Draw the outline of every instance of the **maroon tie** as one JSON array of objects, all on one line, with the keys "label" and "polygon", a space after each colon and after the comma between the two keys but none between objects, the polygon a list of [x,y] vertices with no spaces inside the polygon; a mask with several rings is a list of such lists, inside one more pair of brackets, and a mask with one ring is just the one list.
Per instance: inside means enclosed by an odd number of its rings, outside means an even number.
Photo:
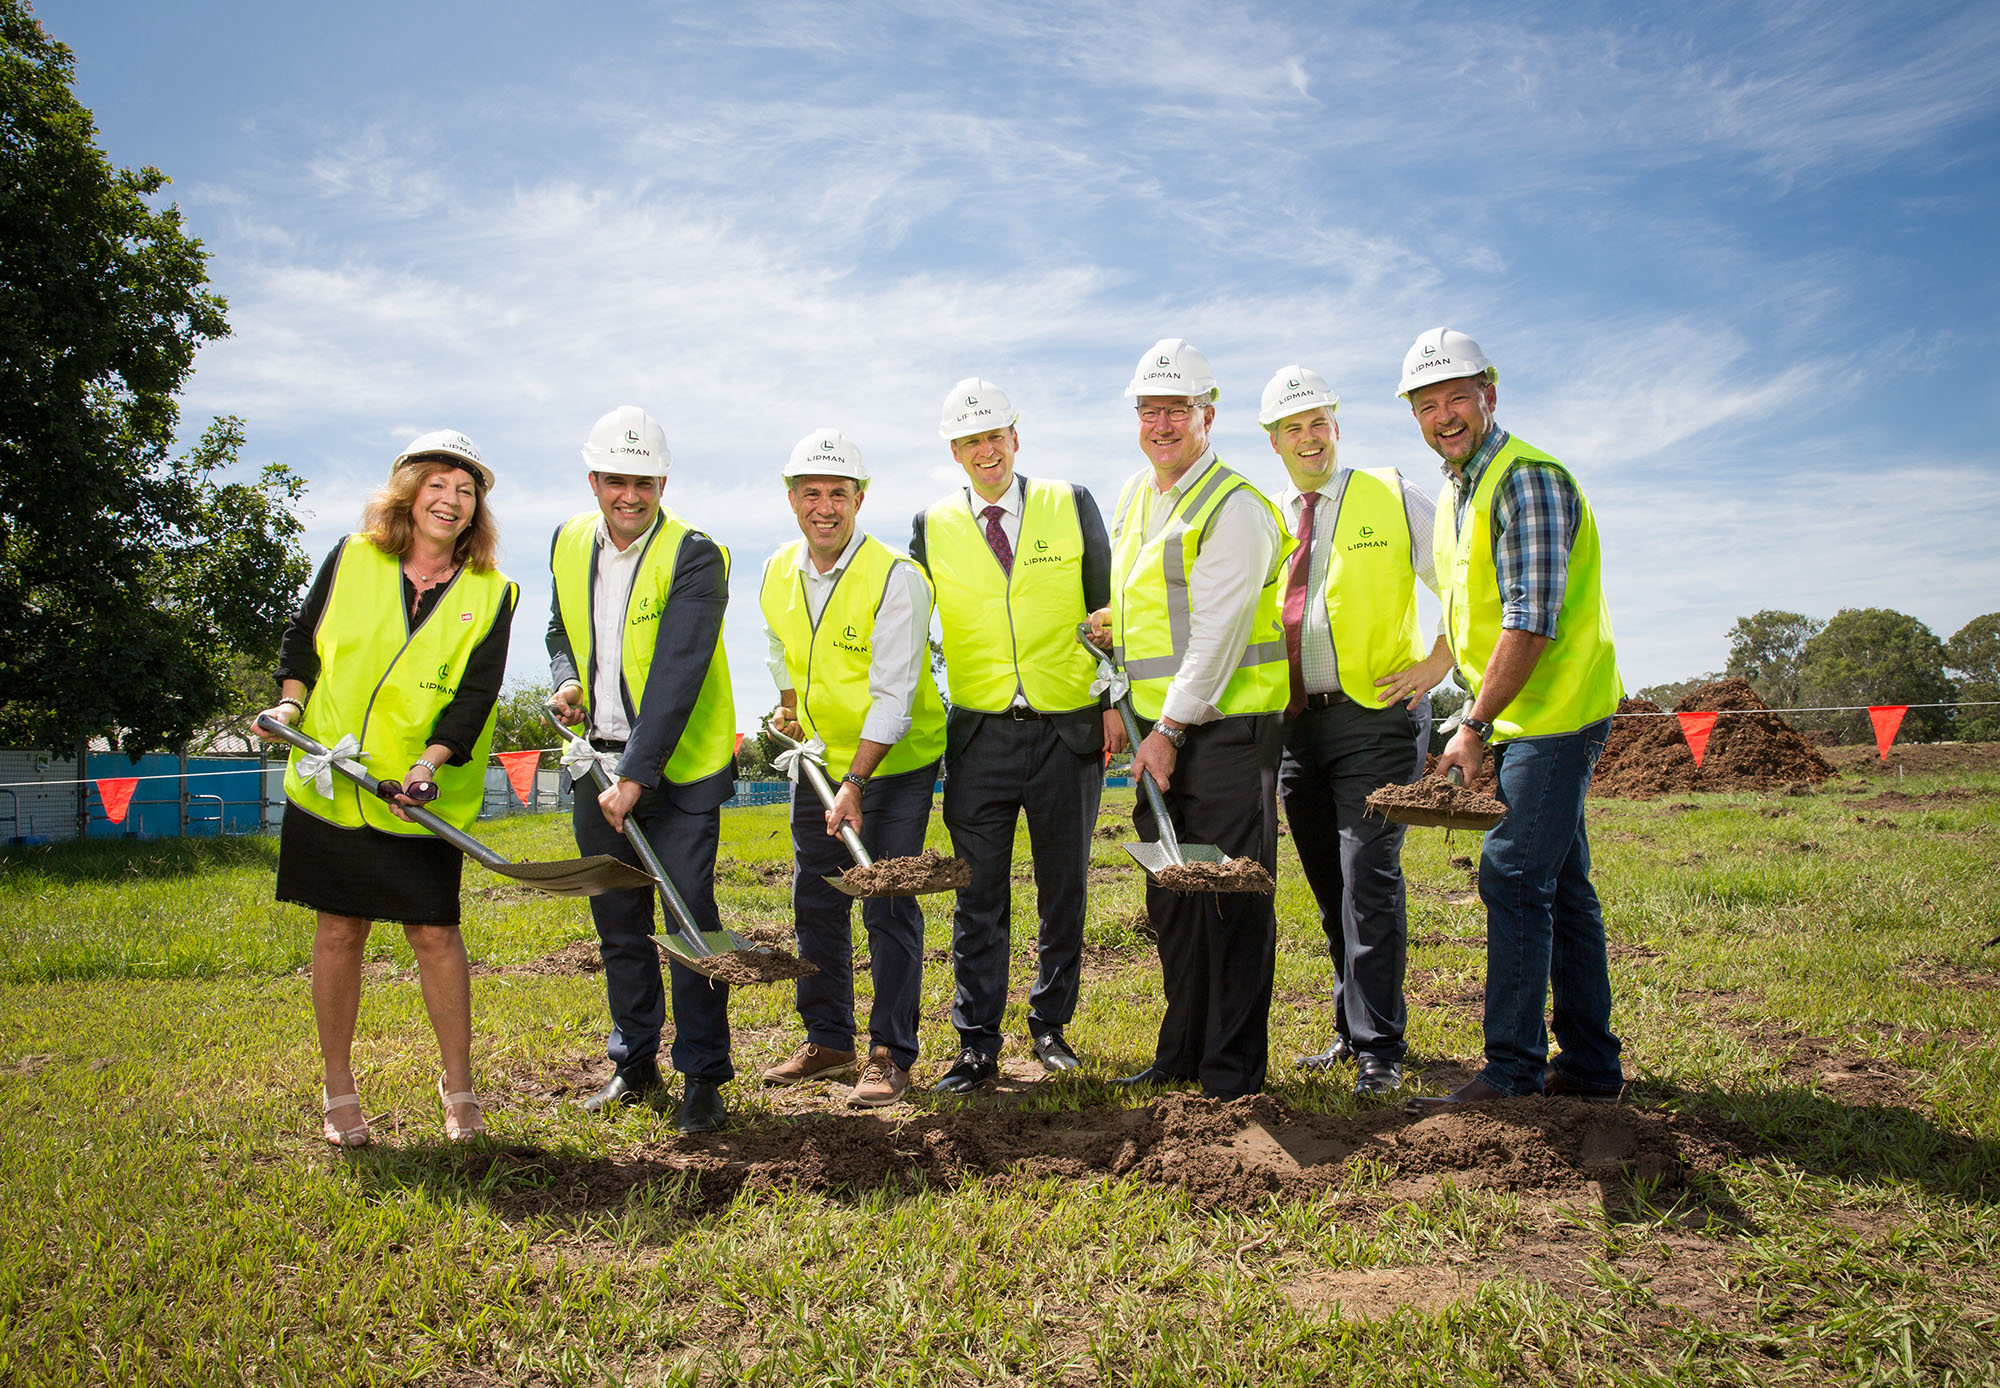
[{"label": "maroon tie", "polygon": [[1287,717],[1296,716],[1305,704],[1306,694],[1301,662],[1302,621],[1308,586],[1313,542],[1317,492],[1306,492],[1301,495],[1301,510],[1297,528],[1298,547],[1292,559],[1283,608],[1283,624],[1290,671],[1290,697],[1286,710]]},{"label": "maroon tie", "polygon": [[1001,518],[1005,513],[1004,507],[997,505],[990,505],[984,509],[986,539],[1003,571],[1011,575],[1013,551],[1002,527]]}]

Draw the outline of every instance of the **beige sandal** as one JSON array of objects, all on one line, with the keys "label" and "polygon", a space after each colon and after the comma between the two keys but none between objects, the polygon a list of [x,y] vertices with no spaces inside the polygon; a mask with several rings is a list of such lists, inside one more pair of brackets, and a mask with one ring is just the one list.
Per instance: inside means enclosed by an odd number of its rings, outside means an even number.
[{"label": "beige sandal", "polygon": [[[336,1097],[328,1097],[322,1088],[323,1136],[328,1144],[344,1148],[356,1148],[368,1145],[371,1140],[358,1092]],[[352,1107],[362,1119],[355,1126],[343,1128],[333,1123],[333,1114]]]},{"label": "beige sandal", "polygon": [[[464,1143],[486,1136],[487,1130],[480,1108],[479,1096],[473,1091],[446,1092],[444,1076],[440,1076],[437,1089],[445,1111],[445,1132],[448,1140],[455,1143]],[[463,1105],[472,1105],[474,1112],[471,1123],[461,1123],[452,1116],[452,1108]]]}]

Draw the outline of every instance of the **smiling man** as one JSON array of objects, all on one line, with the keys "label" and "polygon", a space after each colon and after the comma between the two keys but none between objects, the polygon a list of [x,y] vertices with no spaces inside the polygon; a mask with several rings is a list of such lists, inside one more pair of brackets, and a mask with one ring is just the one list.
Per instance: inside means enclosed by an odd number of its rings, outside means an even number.
[{"label": "smiling man", "polygon": [[[1471,338],[1445,327],[1424,332],[1406,355],[1400,389],[1426,442],[1443,460],[1448,486],[1439,496],[1433,538],[1434,564],[1442,579],[1445,628],[1460,681],[1472,695],[1462,723],[1440,759],[1441,774],[1457,768],[1471,781],[1491,744],[1506,818],[1484,836],[1478,884],[1488,914],[1483,1068],[1477,1077],[1448,1096],[1412,1099],[1412,1110],[1540,1093],[1615,1103],[1623,1088],[1620,1039],[1610,1030],[1611,1001],[1603,916],[1590,877],[1584,798],[1622,690],[1601,579],[1601,553],[1593,513],[1569,469],[1496,424],[1497,371]],[[1559,1056],[1550,1064],[1544,1006],[1551,996]]]},{"label": "smiling man", "polygon": [[1364,471],[1338,467],[1338,400],[1321,375],[1294,364],[1280,369],[1264,389],[1259,417],[1289,478],[1280,506],[1298,545],[1290,560],[1283,609],[1290,687],[1280,786],[1295,848],[1314,894],[1339,980],[1332,1044],[1300,1065],[1321,1072],[1350,1057],[1357,1063],[1356,1094],[1386,1093],[1401,1087],[1405,1021],[1406,903],[1400,856],[1405,827],[1366,812],[1366,795],[1387,784],[1413,782],[1422,775],[1430,724],[1429,692],[1451,669],[1449,646],[1440,636],[1427,649],[1418,625],[1416,584],[1438,590],[1431,554],[1434,503],[1392,468]]},{"label": "smiling man", "polygon": [[[759,600],[769,640],[769,665],[780,699],[771,723],[788,736],[822,742],[825,768],[839,788],[831,811],[823,810],[811,788],[795,777],[791,823],[796,862],[792,895],[799,955],[819,971],[798,981],[796,999],[807,1038],[791,1057],[763,1072],[768,1084],[792,1084],[853,1074],[856,1059],[850,898],[825,881],[851,864],[838,830],[850,825],[873,858],[914,856],[922,851],[945,733],[944,712],[928,662],[931,590],[920,567],[857,528],[869,475],[858,448],[834,429],[821,428],[799,440],[782,473],[802,538],[781,548],[765,565]],[[869,1054],[848,1101],[856,1107],[879,1107],[902,1099],[917,1052],[924,917],[914,897],[863,900],[874,988]]]},{"label": "smiling man", "polygon": [[[1112,603],[1091,615],[1092,632],[1123,666],[1144,732],[1133,761],[1133,776],[1153,775],[1182,841],[1210,843],[1276,873],[1276,786],[1289,681],[1279,608],[1290,541],[1276,508],[1244,477],[1222,463],[1208,440],[1218,389],[1204,354],[1177,337],[1159,342],[1143,356],[1124,394],[1135,401],[1139,448],[1147,464],[1124,486],[1113,527]],[[1276,922],[1273,897],[1260,894],[1179,894],[1149,881],[1145,898],[1162,965],[1166,1005],[1153,1062],[1124,1083],[1145,1084],[1198,1080],[1208,1096],[1231,1098],[1260,1091],[1266,1077]],[[1142,795],[1135,818],[1141,838],[1157,839],[1157,827]]]},{"label": "smiling man", "polygon": [[[579,782],[572,812],[579,851],[638,861],[622,831],[627,815],[633,815],[704,931],[720,930],[713,880],[722,805],[734,791],[735,714],[722,636],[729,563],[727,551],[661,505],[661,491],[672,461],[661,426],[637,406],[623,406],[598,419],[581,452],[598,506],[559,527],[552,545],[553,600],[547,639],[556,712],[568,724],[583,722],[592,747],[617,759],[614,783],[599,796]],[[583,1106],[594,1113],[642,1099],[663,1086],[656,1058],[666,1011],[650,888],[593,895],[589,903],[600,941],[612,1028],[606,1048],[615,1073]],[[683,1133],[713,1131],[726,1120],[719,1086],[732,1079],[726,987],[674,962],[670,968],[675,1028],[671,1063],[686,1079],[676,1122]]]},{"label": "smiling man", "polygon": [[1064,1033],[1078,1000],[1090,847],[1101,795],[1104,748],[1124,749],[1119,718],[1092,689],[1097,663],[1074,639],[1078,624],[1109,600],[1110,547],[1096,503],[1084,488],[1017,474],[1017,414],[1004,392],[990,381],[970,377],[951,388],[938,429],[967,480],[914,519],[910,554],[929,574],[935,590],[950,692],[943,815],[957,856],[969,864],[972,883],[958,893],[953,920],[954,1024],[960,1034],[961,1055],[935,1087],[943,1093],[965,1093],[996,1078],[1008,988],[1013,844],[1020,815],[1027,815],[1038,903],[1037,970],[1027,1020],[1031,1051],[1049,1073],[1077,1068],[1078,1060]]}]

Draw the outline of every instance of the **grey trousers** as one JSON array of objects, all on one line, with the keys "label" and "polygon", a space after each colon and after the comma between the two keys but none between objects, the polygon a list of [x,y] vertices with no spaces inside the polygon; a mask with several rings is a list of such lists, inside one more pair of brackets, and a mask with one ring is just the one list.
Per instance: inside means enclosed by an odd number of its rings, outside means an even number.
[{"label": "grey trousers", "polygon": [[1366,795],[1387,784],[1412,782],[1422,774],[1431,716],[1427,697],[1413,712],[1398,704],[1371,710],[1342,696],[1327,708],[1307,708],[1288,722],[1279,782],[1295,849],[1317,903],[1330,954],[1339,975],[1335,1024],[1355,1050],[1393,1061],[1403,1058],[1406,1017],[1404,993],[1407,947],[1406,895],[1400,860],[1405,827],[1364,812]]}]

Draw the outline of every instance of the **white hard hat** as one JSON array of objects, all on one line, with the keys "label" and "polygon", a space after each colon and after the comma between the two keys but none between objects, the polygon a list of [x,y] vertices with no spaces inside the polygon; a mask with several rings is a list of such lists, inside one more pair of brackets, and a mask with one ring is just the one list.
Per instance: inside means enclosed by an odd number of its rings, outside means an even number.
[{"label": "white hard hat", "polygon": [[1131,382],[1123,393],[1128,397],[1161,396],[1183,396],[1211,403],[1219,397],[1219,391],[1205,355],[1182,338],[1170,338],[1159,341],[1140,359]]},{"label": "white hard hat", "polygon": [[1019,416],[1005,393],[993,382],[980,378],[964,378],[953,387],[942,408],[939,430],[940,436],[948,442],[972,435],[1012,426]]},{"label": "white hard hat", "polygon": [[1258,418],[1259,423],[1268,428],[1288,416],[1320,407],[1337,412],[1339,401],[1322,375],[1295,364],[1280,368],[1263,390]]},{"label": "white hard hat", "polygon": [[1479,375],[1490,381],[1497,381],[1497,370],[1483,353],[1476,342],[1465,334],[1443,327],[1438,327],[1424,332],[1406,354],[1398,395],[1406,399],[1413,390],[1433,382]]},{"label": "white hard hat", "polygon": [[593,472],[665,478],[673,464],[662,426],[640,407],[625,404],[602,416],[594,423],[580,452],[586,467]]},{"label": "white hard hat", "polygon": [[465,434],[449,429],[426,432],[413,439],[392,464],[391,473],[407,462],[429,456],[447,457],[467,464],[479,477],[485,490],[490,492],[495,484],[495,474],[482,460],[477,447]]},{"label": "white hard hat", "polygon": [[821,427],[805,435],[794,447],[782,473],[782,478],[788,482],[798,477],[819,475],[850,478],[865,485],[870,476],[858,447],[832,427]]}]

